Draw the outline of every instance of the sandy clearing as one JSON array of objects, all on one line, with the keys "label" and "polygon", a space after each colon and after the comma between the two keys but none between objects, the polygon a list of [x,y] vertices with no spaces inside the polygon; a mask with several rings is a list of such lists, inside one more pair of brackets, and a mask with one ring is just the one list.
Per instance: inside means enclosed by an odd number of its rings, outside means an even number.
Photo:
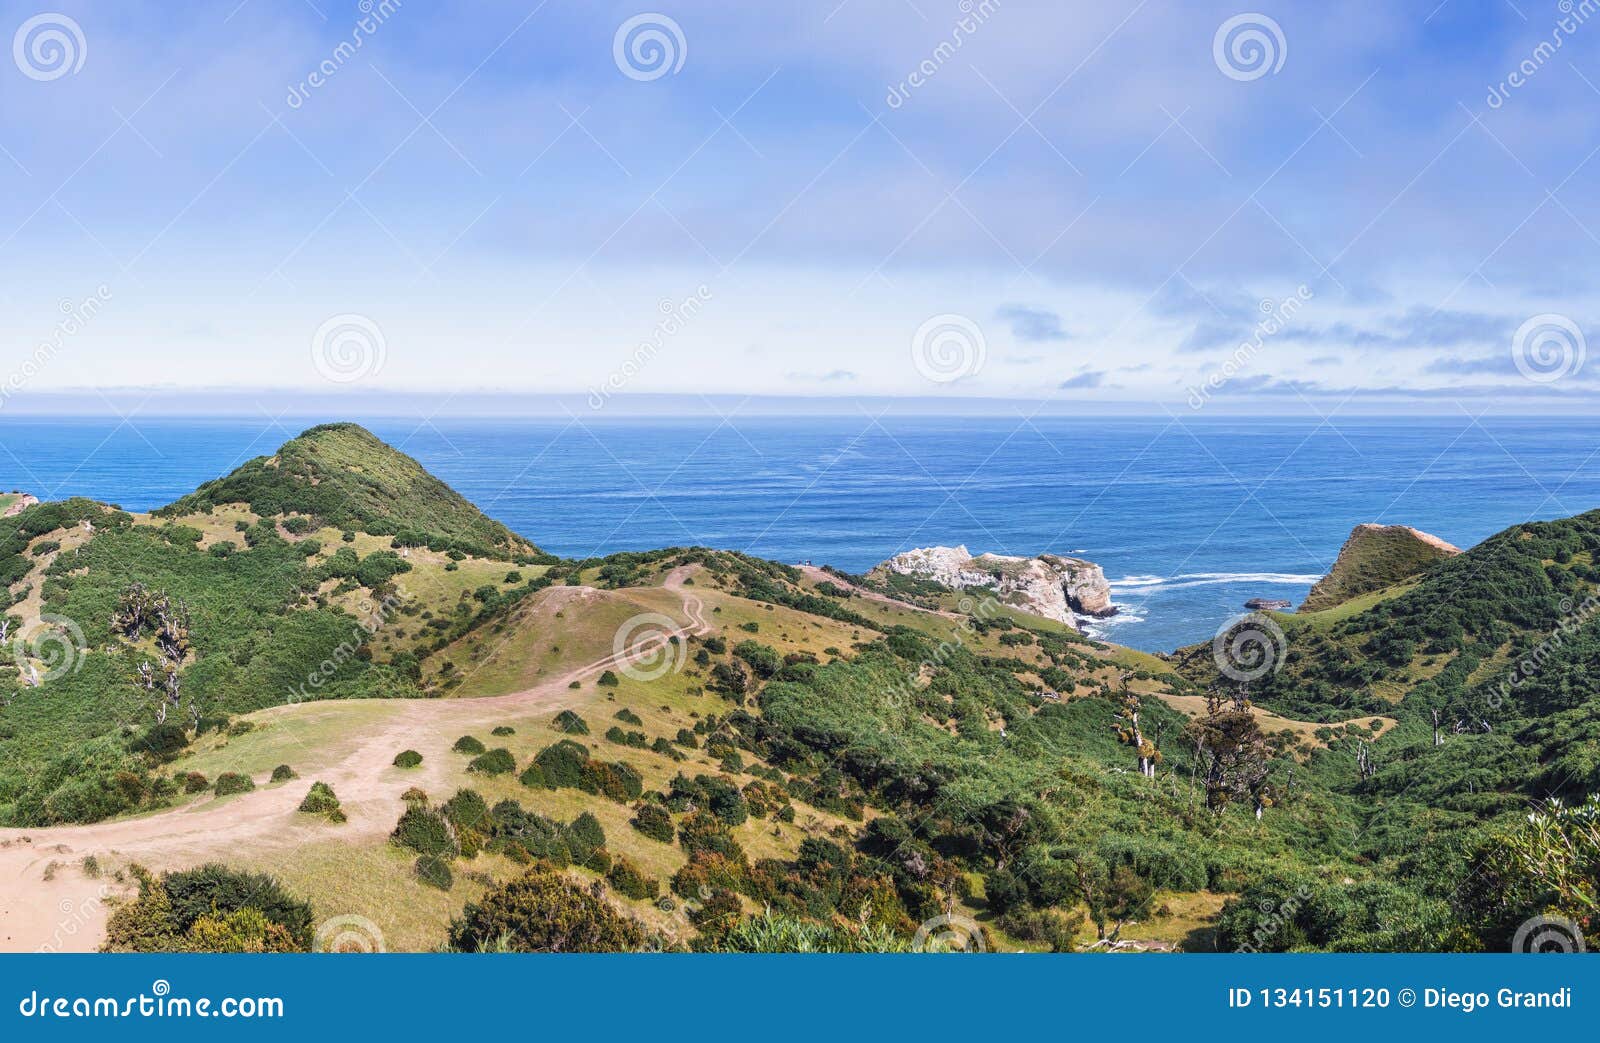
[{"label": "sandy clearing", "polygon": [[[570,685],[647,654],[669,639],[709,631],[700,599],[682,587],[692,567],[669,572],[664,585],[678,594],[687,623],[670,632],[657,631],[628,649],[574,669],[523,691],[482,698],[368,701],[393,708],[388,717],[363,734],[353,750],[317,761],[313,749],[296,782],[268,787],[265,773],[255,779],[259,789],[239,796],[212,799],[140,817],[79,826],[0,830],[0,949],[11,952],[95,950],[102,942],[111,907],[132,888],[86,877],[78,864],[90,853],[106,863],[138,862],[154,870],[186,867],[212,860],[239,861],[253,852],[312,844],[375,842],[388,835],[403,809],[400,794],[411,785],[432,791],[445,787],[453,735],[502,721],[509,710],[559,709],[574,698]],[[295,812],[311,777],[328,783],[339,796],[349,821],[333,833],[325,822]],[[420,768],[402,771],[391,764],[396,751],[416,748],[424,757]],[[289,706],[258,712],[257,719],[297,713],[301,707]],[[584,587],[559,595],[564,600],[584,597]],[[52,862],[58,863],[47,882],[45,873]]]}]

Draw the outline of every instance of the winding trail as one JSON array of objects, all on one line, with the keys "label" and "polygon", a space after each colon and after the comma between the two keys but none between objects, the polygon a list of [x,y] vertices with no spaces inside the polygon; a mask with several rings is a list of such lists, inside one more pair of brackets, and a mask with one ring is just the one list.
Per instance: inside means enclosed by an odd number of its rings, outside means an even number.
[{"label": "winding trail", "polygon": [[[343,843],[378,840],[388,835],[403,809],[400,793],[413,784],[431,792],[449,785],[451,737],[478,726],[502,722],[507,711],[560,709],[575,700],[570,685],[647,656],[672,639],[709,632],[702,600],[683,586],[695,567],[686,565],[668,572],[662,586],[678,595],[687,624],[650,632],[628,648],[570,670],[521,691],[479,698],[364,700],[363,704],[390,707],[393,711],[357,738],[355,747],[299,767],[300,780],[227,798],[208,799],[154,814],[87,825],[0,830],[0,951],[92,951],[103,941],[110,900],[128,892],[129,887],[87,877],[78,864],[86,854],[143,862],[154,868],[191,865],[210,860],[231,860],[252,852],[331,842],[325,824],[295,812],[310,778],[327,782],[338,794],[348,818],[335,839]],[[253,719],[264,720],[342,704],[311,703],[259,711]],[[396,752],[408,747],[423,753],[423,765],[402,773],[391,764]],[[550,597],[564,599],[595,592],[591,587],[558,587]],[[266,774],[254,781],[264,788]]]}]

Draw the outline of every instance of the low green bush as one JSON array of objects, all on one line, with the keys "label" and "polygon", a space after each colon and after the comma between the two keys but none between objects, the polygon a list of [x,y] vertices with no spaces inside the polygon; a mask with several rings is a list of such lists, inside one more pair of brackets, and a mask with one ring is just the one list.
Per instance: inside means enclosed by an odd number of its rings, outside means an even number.
[{"label": "low green bush", "polygon": [[288,764],[280,764],[274,768],[271,774],[271,782],[277,783],[292,780],[299,777]]},{"label": "low green bush", "polygon": [[504,774],[515,770],[516,764],[513,756],[506,748],[496,748],[479,755],[470,762],[467,770],[471,773],[494,775]]},{"label": "low green bush", "polygon": [[455,752],[473,755],[485,753],[486,748],[480,740],[470,735],[464,735],[457,739],[452,748]]},{"label": "low green bush", "polygon": [[611,866],[605,878],[617,892],[630,899],[641,900],[657,898],[660,892],[660,885],[658,881],[645,875],[636,865],[624,856],[619,855],[614,858]]},{"label": "low green bush", "polygon": [[453,887],[453,874],[448,861],[441,857],[433,855],[423,855],[418,857],[414,865],[414,873],[423,883],[448,892]]},{"label": "low green bush", "polygon": [[515,734],[515,729],[510,726],[502,725],[493,728],[491,734],[498,737],[510,736]]},{"label": "low green bush", "polygon": [[297,809],[301,812],[324,815],[329,815],[341,809],[340,802],[331,787],[320,781],[315,781]]},{"label": "low green bush", "polygon": [[454,827],[440,810],[419,802],[408,804],[390,837],[392,843],[415,850],[420,854],[452,859],[460,850]]},{"label": "low green bush", "polygon": [[423,759],[420,753],[411,749],[407,749],[396,755],[393,762],[394,765],[401,768],[412,768],[421,764]]},{"label": "low green bush", "polygon": [[219,796],[238,794],[254,790],[255,785],[249,776],[232,772],[225,772],[216,777],[213,789],[214,793]]},{"label": "low green bush", "polygon": [[645,804],[639,808],[630,823],[634,829],[648,837],[663,843],[671,843],[675,836],[675,830],[671,816],[664,808],[654,804]]},{"label": "low green bush", "polygon": [[559,732],[571,735],[589,735],[589,727],[584,719],[572,710],[563,710],[552,720],[552,727]]}]

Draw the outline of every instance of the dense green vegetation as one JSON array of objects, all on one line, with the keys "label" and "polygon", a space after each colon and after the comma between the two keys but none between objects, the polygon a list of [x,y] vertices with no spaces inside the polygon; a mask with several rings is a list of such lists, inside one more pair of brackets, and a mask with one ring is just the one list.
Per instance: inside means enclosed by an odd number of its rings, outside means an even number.
[{"label": "dense green vegetation", "polygon": [[312,942],[312,910],[309,904],[290,895],[277,880],[265,875],[239,872],[220,865],[210,864],[189,870],[164,874],[158,878],[138,870],[139,892],[137,899],[118,908],[109,919],[105,949],[110,952],[212,952],[251,953],[308,951]]},{"label": "dense green vegetation", "polygon": [[[440,804],[413,788],[390,838],[410,866],[405,884],[448,891],[520,874],[464,908],[446,942],[462,950],[567,951],[671,945],[739,951],[881,951],[905,948],[920,923],[964,909],[1005,939],[1058,950],[1110,947],[1183,895],[1216,927],[1178,944],[1251,950],[1506,949],[1529,916],[1551,913],[1600,931],[1600,582],[1600,513],[1515,527],[1456,557],[1390,561],[1376,544],[1368,577],[1353,557],[1336,608],[1272,618],[1267,669],[1246,683],[1221,670],[1210,643],[1160,661],[1016,618],[927,617],[857,597],[844,575],[811,587],[796,568],[696,547],[557,563],[488,521],[412,462],[349,424],[313,430],[162,512],[170,520],[232,502],[254,510],[219,542],[214,522],[154,523],[85,501],[39,505],[0,521],[0,567],[11,579],[10,628],[28,615],[69,620],[81,631],[62,667],[13,651],[0,685],[0,825],[84,822],[253,789],[242,770],[174,771],[176,761],[201,736],[236,737],[252,726],[238,715],[288,701],[444,694],[466,671],[424,656],[502,633],[530,593],[561,583],[624,592],[684,566],[730,610],[713,632],[680,639],[686,675],[647,703],[626,671],[601,673],[591,702],[556,714],[528,747],[529,725],[493,727],[499,747],[463,734],[448,765],[497,797],[511,791],[570,822],[465,787]],[[289,951],[310,945],[299,905],[274,882],[213,867],[141,880],[141,896],[114,917],[112,947]],[[410,651],[375,655],[371,629],[343,605],[384,602],[415,566],[397,551],[425,545],[478,572],[443,598],[394,610]],[[621,911],[630,900],[684,913],[694,937],[667,942]],[[871,581],[890,595],[948,607],[950,592],[888,577]],[[317,781],[299,810],[340,822],[339,797]],[[326,525],[351,532],[324,551],[315,533]],[[393,764],[415,769],[421,754],[403,749]],[[691,720],[661,716],[693,698]],[[312,778],[319,765],[288,755]]]},{"label": "dense green vegetation", "polygon": [[221,504],[245,503],[262,516],[301,515],[320,525],[394,536],[397,544],[512,558],[532,558],[540,553],[533,545],[490,519],[409,457],[390,447],[356,424],[342,423],[317,426],[281,446],[274,456],[253,458],[229,475],[207,483],[158,513],[170,516],[206,511]]}]

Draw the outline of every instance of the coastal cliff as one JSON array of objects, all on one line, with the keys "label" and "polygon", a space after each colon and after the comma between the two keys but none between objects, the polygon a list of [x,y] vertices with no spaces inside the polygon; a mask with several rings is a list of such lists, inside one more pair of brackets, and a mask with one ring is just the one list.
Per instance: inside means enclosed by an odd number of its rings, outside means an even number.
[{"label": "coastal cliff", "polygon": [[1047,554],[1031,557],[990,554],[972,555],[965,546],[949,547],[940,546],[910,550],[881,563],[880,569],[934,582],[953,589],[980,588],[993,590],[1002,601],[1032,613],[1077,627],[1079,616],[1104,617],[1116,614],[1107,580],[1099,565],[1082,559]]},{"label": "coastal cliff", "polygon": [[1313,586],[1300,610],[1306,612],[1332,608],[1364,594],[1379,590],[1419,574],[1437,561],[1460,554],[1460,549],[1437,537],[1408,526],[1362,523],[1353,529],[1329,572]]}]

